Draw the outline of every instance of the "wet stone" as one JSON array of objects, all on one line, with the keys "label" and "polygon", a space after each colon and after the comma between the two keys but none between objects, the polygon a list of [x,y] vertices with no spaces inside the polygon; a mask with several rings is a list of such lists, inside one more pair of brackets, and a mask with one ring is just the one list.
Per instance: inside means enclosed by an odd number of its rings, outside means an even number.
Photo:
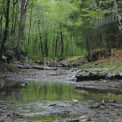
[{"label": "wet stone", "polygon": [[33,122],[29,120],[28,120],[17,119],[17,120],[12,121],[14,122]]},{"label": "wet stone", "polygon": [[62,121],[60,122],[81,122],[77,119],[67,119]]}]

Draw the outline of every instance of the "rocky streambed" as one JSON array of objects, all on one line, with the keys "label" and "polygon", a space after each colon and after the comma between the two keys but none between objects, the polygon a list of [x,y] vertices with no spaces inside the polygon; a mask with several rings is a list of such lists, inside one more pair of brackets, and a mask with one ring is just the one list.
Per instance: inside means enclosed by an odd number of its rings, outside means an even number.
[{"label": "rocky streambed", "polygon": [[[47,122],[45,121],[51,122],[51,119],[52,121],[53,122],[82,122],[84,121],[101,122],[105,121],[110,122],[110,121],[115,122],[121,122],[122,118],[122,106],[117,106],[113,104],[105,105],[100,104],[102,103],[95,103],[94,101],[90,100],[86,102],[64,101],[56,101],[50,102],[52,101],[42,101],[44,102],[39,101],[31,103],[23,104],[17,104],[10,102],[6,103],[2,103],[1,101],[0,110],[1,112],[0,117],[1,115],[0,120],[2,122],[6,121],[9,122],[31,122],[42,121]],[[52,119],[50,118],[53,118],[53,121]]]},{"label": "rocky streambed", "polygon": [[[63,68],[57,67],[59,68],[50,69],[50,68],[46,70],[45,68],[41,69],[36,66],[36,69],[28,68],[28,69],[21,67],[21,69],[17,72],[12,73],[8,72],[4,73],[1,72],[0,78],[1,84],[0,99],[0,121],[2,122],[6,121],[7,122],[49,122],[80,122],[84,121],[103,122],[122,122],[122,97],[121,95],[122,83],[121,79],[111,79],[107,77],[98,79],[92,79],[80,82],[75,82],[76,78],[75,76],[79,77],[87,76],[82,70],[78,70],[75,68],[71,69]],[[94,72],[100,74],[97,69],[91,71],[91,68],[84,71],[86,71],[89,78],[96,75]],[[63,82],[66,84],[71,84],[69,88],[60,84],[57,86],[54,82],[59,83]],[[46,85],[44,85],[44,82],[52,83],[53,81],[54,86],[49,87]],[[3,85],[11,83],[11,89],[7,86],[5,90]],[[34,85],[36,81],[42,83],[40,84]],[[29,85],[32,81],[34,88]],[[65,100],[62,94],[66,95]],[[55,95],[58,99],[54,99]],[[50,88],[50,91],[46,90]],[[72,89],[71,85],[74,87]],[[50,95],[50,99],[48,98]],[[29,87],[29,92],[28,90]]]}]

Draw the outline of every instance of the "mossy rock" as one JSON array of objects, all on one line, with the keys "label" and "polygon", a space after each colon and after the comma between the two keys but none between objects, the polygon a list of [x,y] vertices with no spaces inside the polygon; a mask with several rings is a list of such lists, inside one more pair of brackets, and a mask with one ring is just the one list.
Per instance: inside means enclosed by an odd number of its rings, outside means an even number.
[{"label": "mossy rock", "polygon": [[86,56],[89,62],[94,61],[108,57],[111,55],[111,50],[110,50],[106,48],[101,48],[99,49],[95,49],[89,52],[88,52],[87,56]]},{"label": "mossy rock", "polygon": [[72,65],[77,66],[86,62],[86,59],[84,57],[80,56],[70,56],[72,57],[67,57],[63,59],[60,63],[67,65],[67,66]]},{"label": "mossy rock", "polygon": [[1,63],[0,66],[0,71],[3,72],[7,71],[10,72],[14,72],[18,70],[18,69],[15,64],[13,64]]}]

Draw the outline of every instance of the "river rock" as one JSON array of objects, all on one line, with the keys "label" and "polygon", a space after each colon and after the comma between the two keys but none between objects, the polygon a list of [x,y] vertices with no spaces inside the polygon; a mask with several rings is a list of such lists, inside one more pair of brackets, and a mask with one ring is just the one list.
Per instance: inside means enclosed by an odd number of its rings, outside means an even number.
[{"label": "river rock", "polygon": [[121,72],[119,73],[113,72],[113,69],[107,68],[86,68],[88,69],[83,69],[79,72],[76,74],[76,81],[79,82],[77,81],[82,81],[97,80],[105,79],[110,80],[114,79],[121,80],[122,78],[122,73]]},{"label": "river rock", "polygon": [[91,121],[91,117],[87,115],[83,115],[85,116],[81,116],[79,117],[80,121],[85,121],[83,122],[87,121]]},{"label": "river rock", "polygon": [[14,122],[33,122],[29,120],[18,119],[11,121]]},{"label": "river rock", "polygon": [[57,70],[57,68],[56,67],[52,67],[40,65],[32,65],[32,68],[40,70]]},{"label": "river rock", "polygon": [[81,122],[77,119],[66,119],[62,121],[60,122]]},{"label": "river rock", "polygon": [[111,107],[118,108],[122,108],[122,105],[121,104],[109,103],[110,108]]}]

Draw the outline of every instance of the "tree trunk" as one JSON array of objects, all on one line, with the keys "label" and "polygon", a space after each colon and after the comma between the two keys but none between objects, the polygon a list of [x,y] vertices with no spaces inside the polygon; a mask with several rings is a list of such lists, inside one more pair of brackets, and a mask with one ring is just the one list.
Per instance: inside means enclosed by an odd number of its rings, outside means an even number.
[{"label": "tree trunk", "polygon": [[0,8],[1,6],[0,16],[1,14],[0,19],[0,32],[1,30],[0,35],[0,39],[3,35],[2,31],[3,29],[3,10],[4,0],[3,0],[1,5]]},{"label": "tree trunk", "polygon": [[53,56],[57,57],[57,53],[58,41],[58,32],[56,37],[55,44],[55,55]]},{"label": "tree trunk", "polygon": [[71,40],[70,38],[71,43],[71,47],[70,52],[71,50],[71,56],[75,55],[74,54],[74,44],[73,33],[71,31],[71,38],[70,36]]},{"label": "tree trunk", "polygon": [[64,45],[63,34],[62,29],[62,25],[60,23],[60,33],[61,45],[61,57],[63,57],[64,49]]},{"label": "tree trunk", "polygon": [[88,33],[88,32],[85,33],[86,45],[87,51],[90,52],[89,42]]},{"label": "tree trunk", "polygon": [[47,57],[48,57],[48,39],[47,26],[45,14],[45,7],[43,5],[43,13],[44,11],[43,21],[45,33],[45,37],[44,48],[44,56]]},{"label": "tree trunk", "polygon": [[31,6],[30,17],[30,21],[29,30],[27,43],[27,48],[26,52],[27,50],[27,54],[28,56],[29,48],[30,36],[31,36],[30,33],[31,32],[32,20],[33,8],[33,3],[32,1]]},{"label": "tree trunk", "polygon": [[43,48],[42,37],[40,27],[40,20],[38,20],[38,28],[40,41],[41,50],[42,56],[44,56],[44,52]]},{"label": "tree trunk", "polygon": [[25,25],[27,14],[27,12],[28,0],[22,0],[21,5],[21,13],[19,25],[18,39],[17,46],[17,59],[20,60],[21,58],[22,42],[23,44],[24,34]]},{"label": "tree trunk", "polygon": [[13,6],[12,10],[13,8],[12,13],[12,17],[11,26],[12,24],[11,31],[11,35],[10,33],[11,39],[11,44],[13,49],[15,45],[15,40],[16,34],[15,29],[16,31],[16,27],[18,15],[17,13],[19,11],[17,10],[18,8],[18,4],[17,0],[15,4],[15,0],[13,0]]},{"label": "tree trunk", "polygon": [[6,2],[5,15],[5,28],[2,39],[1,40],[1,44],[0,53],[2,54],[5,48],[5,43],[8,37],[9,29],[9,11],[10,7],[9,9],[10,5],[10,0],[7,0]]},{"label": "tree trunk", "polygon": [[48,57],[48,36],[46,32],[45,33],[45,56]]}]

